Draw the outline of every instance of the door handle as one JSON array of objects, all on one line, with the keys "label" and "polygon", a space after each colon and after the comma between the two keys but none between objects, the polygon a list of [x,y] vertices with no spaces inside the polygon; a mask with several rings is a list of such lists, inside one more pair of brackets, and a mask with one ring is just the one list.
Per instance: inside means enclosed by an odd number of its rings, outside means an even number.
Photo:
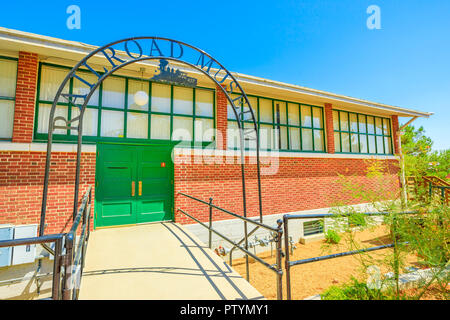
[{"label": "door handle", "polygon": [[139,196],[142,196],[142,181],[139,181]]},{"label": "door handle", "polygon": [[136,182],[132,181],[132,185],[131,196],[134,197],[135,195],[135,183]]}]

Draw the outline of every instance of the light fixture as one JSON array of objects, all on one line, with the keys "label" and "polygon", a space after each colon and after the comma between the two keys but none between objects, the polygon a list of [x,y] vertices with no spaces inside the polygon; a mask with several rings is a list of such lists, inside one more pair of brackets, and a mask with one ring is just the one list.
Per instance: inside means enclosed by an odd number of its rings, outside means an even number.
[{"label": "light fixture", "polygon": [[142,72],[141,83],[141,90],[137,91],[134,95],[134,102],[139,106],[143,106],[147,104],[149,99],[148,94],[144,91],[143,90],[143,78],[145,69],[141,67],[140,71]]}]

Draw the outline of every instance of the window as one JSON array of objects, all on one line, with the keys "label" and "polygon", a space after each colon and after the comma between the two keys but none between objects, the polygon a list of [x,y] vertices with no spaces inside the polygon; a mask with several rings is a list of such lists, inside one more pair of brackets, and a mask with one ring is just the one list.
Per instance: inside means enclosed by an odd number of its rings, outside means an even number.
[{"label": "window", "polygon": [[[307,105],[285,101],[253,96],[247,96],[255,113],[258,117],[258,125],[260,137],[260,149],[265,150],[299,151],[312,152],[325,152],[323,108],[315,106]],[[233,149],[239,148],[239,135],[237,123],[231,104],[228,102],[228,148]],[[256,143],[251,144],[254,141],[246,141],[246,149],[256,149]],[[251,127],[251,122],[248,115],[244,121],[244,127]],[[244,104],[241,100],[234,103],[244,109]],[[231,94],[232,99],[239,96]]]},{"label": "window", "polygon": [[8,140],[12,138],[14,117],[15,97],[16,82],[17,72],[17,60],[10,58],[0,58],[0,140]]},{"label": "window", "polygon": [[[144,142],[148,141],[160,142],[164,140],[183,141],[191,145],[198,144],[209,144],[215,140],[215,90],[206,88],[190,88],[156,83],[144,80],[120,76],[108,76],[91,97],[84,114],[83,127],[84,141],[119,141],[128,140]],[[49,114],[57,90],[68,72],[69,68],[45,64],[41,64],[39,73],[40,83],[37,104],[37,122],[35,133],[37,139],[47,139]],[[55,114],[72,120],[80,114],[78,108],[73,106],[69,110],[67,101],[62,97],[58,102]],[[89,87],[74,77],[62,92],[77,94],[85,94],[89,92]],[[55,134],[55,140],[76,140],[77,130],[56,129]],[[134,94],[139,91],[147,92],[150,100],[144,105],[139,105],[134,102]],[[96,76],[88,72],[76,72],[84,79],[94,84],[97,80]],[[76,121],[73,126],[77,125]]]},{"label": "window", "polygon": [[390,123],[390,119],[350,112],[333,110],[333,124],[334,130],[335,152],[342,153],[382,154],[387,155],[392,154],[392,140]]}]

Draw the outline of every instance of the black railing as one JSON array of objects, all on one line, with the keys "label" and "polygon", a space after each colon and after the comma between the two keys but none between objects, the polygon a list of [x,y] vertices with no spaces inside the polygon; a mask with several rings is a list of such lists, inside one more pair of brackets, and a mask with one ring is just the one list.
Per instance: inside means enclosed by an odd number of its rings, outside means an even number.
[{"label": "black railing", "polygon": [[[0,241],[0,248],[5,247],[11,247],[25,245],[32,245],[39,244],[51,254],[54,255],[52,285],[52,293],[51,298],[54,300],[74,300],[78,298],[79,288],[85,256],[86,249],[89,237],[90,219],[92,193],[90,186],[83,197],[69,233],[64,233],[44,235],[37,237]],[[47,246],[51,243],[56,243],[53,250]],[[80,235],[77,239],[77,231],[81,225],[81,231]]]},{"label": "black railing", "polygon": [[[287,300],[292,300],[291,287],[291,282],[290,271],[291,267],[298,265],[340,257],[352,255],[389,248],[393,247],[395,252],[398,244],[395,235],[394,238],[394,243],[373,247],[339,253],[322,256],[303,259],[294,261],[290,261],[289,243],[288,236],[289,232],[288,225],[289,220],[298,219],[321,218],[335,218],[348,217],[352,214],[337,214],[330,213],[326,214],[316,214],[294,215],[287,214],[283,216],[285,248],[285,262],[286,278]],[[377,216],[388,215],[388,212],[377,212],[373,213],[362,213],[366,216]],[[404,212],[399,214],[417,214],[417,212]]]},{"label": "black railing", "polygon": [[[240,245],[247,240],[248,242],[248,237],[249,237],[259,229],[259,226],[256,226],[256,227],[243,237],[237,244]],[[229,263],[231,267],[232,265],[232,258],[233,252],[236,247],[232,247],[230,250],[229,255]]]},{"label": "black railing", "polygon": [[[65,299],[70,299],[74,300],[78,299],[80,284],[85,261],[85,255],[90,233],[90,216],[92,201],[92,192],[90,186],[88,190],[84,195],[80,206],[74,220],[72,227],[66,237],[66,254],[69,258],[69,262],[68,269],[70,276],[67,280],[68,281],[67,290],[71,290],[73,292],[67,292]],[[80,237],[77,237],[78,229],[81,229],[79,233]]]},{"label": "black railing", "polygon": [[431,182],[429,182],[429,193],[430,199],[433,195],[433,189],[438,189],[439,191],[442,203],[448,203],[449,201],[448,192],[449,194],[450,186],[436,185],[435,185]]},{"label": "black railing", "polygon": [[[208,202],[180,192],[181,193],[178,194],[209,206],[209,218],[208,225],[179,208],[176,210],[188,217],[209,230],[209,248],[212,249],[212,235],[213,233],[220,237],[237,249],[243,252],[246,256],[246,258],[250,257],[252,258],[277,274],[277,299],[282,301],[282,278],[283,274],[282,267],[282,237],[283,233],[282,224],[282,220],[277,221],[277,227],[272,227],[239,215],[212,204],[213,199],[211,197]],[[237,243],[236,243],[216,230],[213,229],[213,209],[215,209],[230,215],[241,220],[245,223],[256,225],[256,228],[250,233],[252,233],[258,228],[262,228],[267,230],[276,234],[274,241],[276,242],[276,262],[273,266],[248,250],[248,235],[244,230],[244,239]],[[248,261],[246,264],[246,272],[247,280],[249,280],[249,272]],[[245,242],[245,247],[241,246],[242,242]]]}]

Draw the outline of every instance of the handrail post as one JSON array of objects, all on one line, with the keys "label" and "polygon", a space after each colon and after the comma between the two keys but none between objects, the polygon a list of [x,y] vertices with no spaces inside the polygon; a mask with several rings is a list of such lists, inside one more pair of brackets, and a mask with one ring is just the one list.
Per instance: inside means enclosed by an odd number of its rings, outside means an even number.
[{"label": "handrail post", "polygon": [[229,257],[229,265],[232,266],[232,252],[233,252],[230,248]]},{"label": "handrail post", "polygon": [[55,300],[60,300],[60,296],[61,274],[61,262],[62,246],[62,242],[63,238],[61,238],[55,241],[54,256],[53,272],[52,289],[52,299]]},{"label": "handrail post", "polygon": [[[80,237],[80,241],[82,241],[81,250],[82,250],[81,257],[81,262],[80,260],[81,266],[81,273],[84,267],[85,258],[87,243],[88,232],[87,227],[87,223],[84,223],[83,222],[82,231],[83,237]],[[89,210],[87,209],[91,210],[91,206],[89,204],[86,208],[86,212]],[[88,218],[86,216],[86,222],[87,222]]]},{"label": "handrail post", "polygon": [[[86,239],[86,243],[89,239],[90,233],[90,226],[91,214],[92,208],[93,207],[89,206],[90,208],[89,212],[87,214],[87,224]],[[89,205],[92,205],[92,188],[90,188],[89,191],[89,197],[88,201]]]},{"label": "handrail post", "polygon": [[[245,256],[246,274],[246,279],[249,283],[250,282],[250,278],[249,261],[249,257],[247,253]],[[248,236],[247,223],[244,219],[244,230],[245,242],[244,246],[245,250],[248,250]]]},{"label": "handrail post", "polygon": [[429,190],[430,202],[432,198],[432,182],[429,182]]},{"label": "handrail post", "polygon": [[286,278],[286,282],[287,300],[291,300],[291,289],[290,268],[290,254],[289,250],[288,229],[288,219],[287,215],[284,215],[283,218],[284,229],[285,249],[285,266]]},{"label": "handrail post", "polygon": [[89,189],[89,190],[87,206],[86,207],[86,213],[85,218],[86,220],[84,224],[85,235],[84,237],[83,250],[82,259],[81,270],[83,270],[85,263],[85,257],[87,246],[88,241],[90,233],[90,216],[92,208],[91,206],[92,192],[92,188]]},{"label": "handrail post", "polygon": [[211,196],[209,199],[209,248],[212,249],[212,216],[213,210],[212,205],[213,199]]},{"label": "handrail post", "polygon": [[277,251],[276,261],[277,267],[277,300],[282,300],[282,280],[283,276],[282,263],[282,254],[283,256],[282,247],[282,241],[283,231],[282,226],[283,222],[280,218],[279,220],[277,220],[278,227],[276,243]]},{"label": "handrail post", "polygon": [[394,274],[396,290],[396,297],[398,300],[399,290],[399,259],[398,246],[397,225],[397,217],[394,212],[393,221],[393,241],[394,247],[393,245],[394,261]]},{"label": "handrail post", "polygon": [[66,251],[64,257],[63,264],[64,268],[64,272],[62,288],[62,300],[71,300],[72,296],[71,294],[72,290],[73,255],[74,237],[73,233],[68,233],[65,237],[65,247]]}]

